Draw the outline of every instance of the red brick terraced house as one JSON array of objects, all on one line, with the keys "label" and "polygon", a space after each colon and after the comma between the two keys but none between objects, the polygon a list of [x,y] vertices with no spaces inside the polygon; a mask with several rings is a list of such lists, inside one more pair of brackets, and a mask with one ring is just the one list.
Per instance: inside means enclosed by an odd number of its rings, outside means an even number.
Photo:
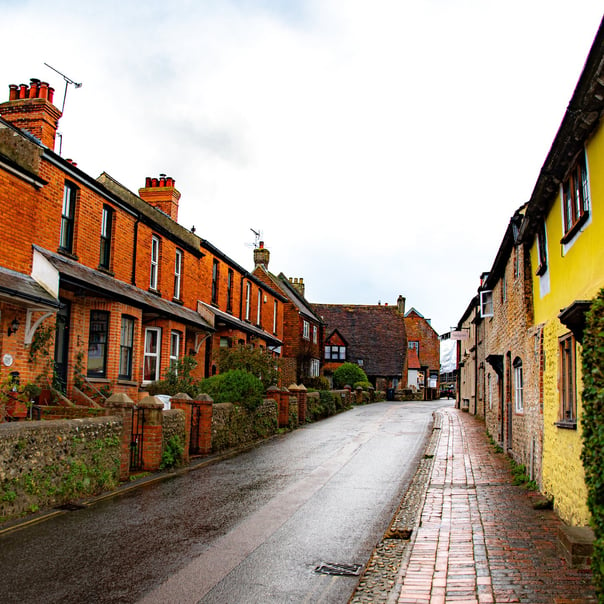
[{"label": "red brick terraced house", "polygon": [[96,180],[53,151],[60,111],[52,104],[53,91],[47,84],[33,79],[29,85],[10,86],[9,102],[0,104],[0,192],[2,263],[0,275],[0,382],[14,374],[22,383],[53,377],[69,397],[80,397],[73,384],[82,379],[95,390],[105,386],[116,392],[125,392],[136,402],[147,384],[162,377],[170,365],[187,353],[196,357],[198,377],[212,373],[212,348],[229,343],[251,343],[276,350],[282,345],[282,295],[255,278],[207,242],[177,223],[180,196],[171,177],[148,178],[137,196],[105,173]]},{"label": "red brick terraced house", "polygon": [[405,324],[409,349],[415,352],[409,355],[409,366],[419,364],[418,376],[421,390],[423,389],[424,400],[433,400],[439,397],[440,361],[440,341],[437,333],[432,326],[429,319],[427,319],[419,312],[415,308],[411,308],[405,315]]},{"label": "red brick terraced house", "polygon": [[407,383],[407,353],[408,345],[404,313],[405,299],[399,295],[397,306],[381,305],[359,305],[313,304],[315,312],[325,324],[324,374],[329,378],[335,369],[345,362],[357,363],[364,371],[374,387],[380,391],[405,387]]},{"label": "red brick terraced house", "polygon": [[283,385],[287,386],[293,383],[297,384],[304,383],[306,378],[314,378],[320,376],[323,339],[323,326],[312,305],[305,299],[305,287],[303,278],[287,278],[282,272],[277,276],[271,273],[268,269],[270,253],[261,241],[259,247],[254,250],[254,265],[253,275],[269,288],[279,291],[283,297],[282,307],[277,311],[283,313],[283,346],[280,352],[282,381]]}]

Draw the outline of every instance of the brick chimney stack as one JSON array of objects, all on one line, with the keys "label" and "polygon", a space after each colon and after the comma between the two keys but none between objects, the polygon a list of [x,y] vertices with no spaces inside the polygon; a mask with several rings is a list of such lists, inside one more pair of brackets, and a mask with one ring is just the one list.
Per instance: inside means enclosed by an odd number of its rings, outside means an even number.
[{"label": "brick chimney stack", "polygon": [[60,110],[53,105],[54,89],[48,83],[32,78],[29,85],[23,84],[18,86],[13,84],[9,85],[9,101],[0,104],[0,116],[17,127],[30,133],[37,138],[47,147],[54,150],[58,122],[62,114]]},{"label": "brick chimney stack", "polygon": [[139,196],[145,201],[171,217],[174,221],[178,221],[178,213],[179,201],[181,194],[175,189],[175,179],[168,177],[164,174],[160,174],[158,178],[147,177],[145,183],[145,187],[139,189]]},{"label": "brick chimney stack", "polygon": [[290,276],[289,281],[290,283],[297,292],[303,297],[304,297],[305,293],[305,287],[304,283],[303,278],[293,278],[293,280]]},{"label": "brick chimney stack", "polygon": [[254,263],[256,267],[260,265],[268,268],[270,257],[270,253],[268,249],[264,248],[264,242],[260,241],[258,248],[254,249]]},{"label": "brick chimney stack", "polygon": [[405,312],[406,298],[401,295],[399,295],[397,301],[397,308],[399,313],[404,316]]}]

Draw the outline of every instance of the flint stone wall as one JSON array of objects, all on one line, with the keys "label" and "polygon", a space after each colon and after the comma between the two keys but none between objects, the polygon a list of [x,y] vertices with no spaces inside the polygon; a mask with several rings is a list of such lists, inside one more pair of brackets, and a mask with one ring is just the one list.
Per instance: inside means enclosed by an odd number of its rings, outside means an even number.
[{"label": "flint stone wall", "polygon": [[0,424],[0,522],[25,514],[52,507],[115,488],[118,484],[120,460],[120,440],[122,432],[122,422],[120,418],[111,416],[107,417],[66,420],[21,422]]},{"label": "flint stone wall", "polygon": [[219,403],[213,405],[212,427],[212,451],[219,451],[248,444],[260,439],[269,437],[277,432],[278,426],[278,414],[277,403],[272,399],[265,399],[261,405],[253,412],[249,412],[243,406],[230,403]]}]

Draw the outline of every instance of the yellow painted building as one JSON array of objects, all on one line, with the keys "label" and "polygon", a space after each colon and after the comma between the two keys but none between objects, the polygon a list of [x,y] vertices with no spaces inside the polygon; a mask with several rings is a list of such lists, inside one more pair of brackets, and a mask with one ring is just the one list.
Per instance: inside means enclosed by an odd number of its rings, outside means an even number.
[{"label": "yellow painted building", "polygon": [[544,493],[554,498],[555,509],[564,521],[575,526],[587,525],[590,517],[586,502],[587,495],[581,458],[582,439],[581,422],[581,343],[584,315],[590,302],[604,285],[604,128],[601,121],[604,110],[604,38],[601,26],[562,123],[545,162],[527,208],[526,220],[523,226],[523,237],[529,246],[533,276],[534,325],[544,324],[543,350],[545,360],[542,377],[543,417],[543,449],[542,472]]}]

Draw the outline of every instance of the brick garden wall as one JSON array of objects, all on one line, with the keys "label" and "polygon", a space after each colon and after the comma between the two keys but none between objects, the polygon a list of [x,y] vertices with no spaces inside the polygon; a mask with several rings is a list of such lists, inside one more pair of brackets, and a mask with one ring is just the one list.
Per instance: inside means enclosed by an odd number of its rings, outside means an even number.
[{"label": "brick garden wall", "polygon": [[58,505],[116,487],[118,483],[122,426],[121,419],[111,416],[99,418],[8,423],[0,425],[0,521]]}]

